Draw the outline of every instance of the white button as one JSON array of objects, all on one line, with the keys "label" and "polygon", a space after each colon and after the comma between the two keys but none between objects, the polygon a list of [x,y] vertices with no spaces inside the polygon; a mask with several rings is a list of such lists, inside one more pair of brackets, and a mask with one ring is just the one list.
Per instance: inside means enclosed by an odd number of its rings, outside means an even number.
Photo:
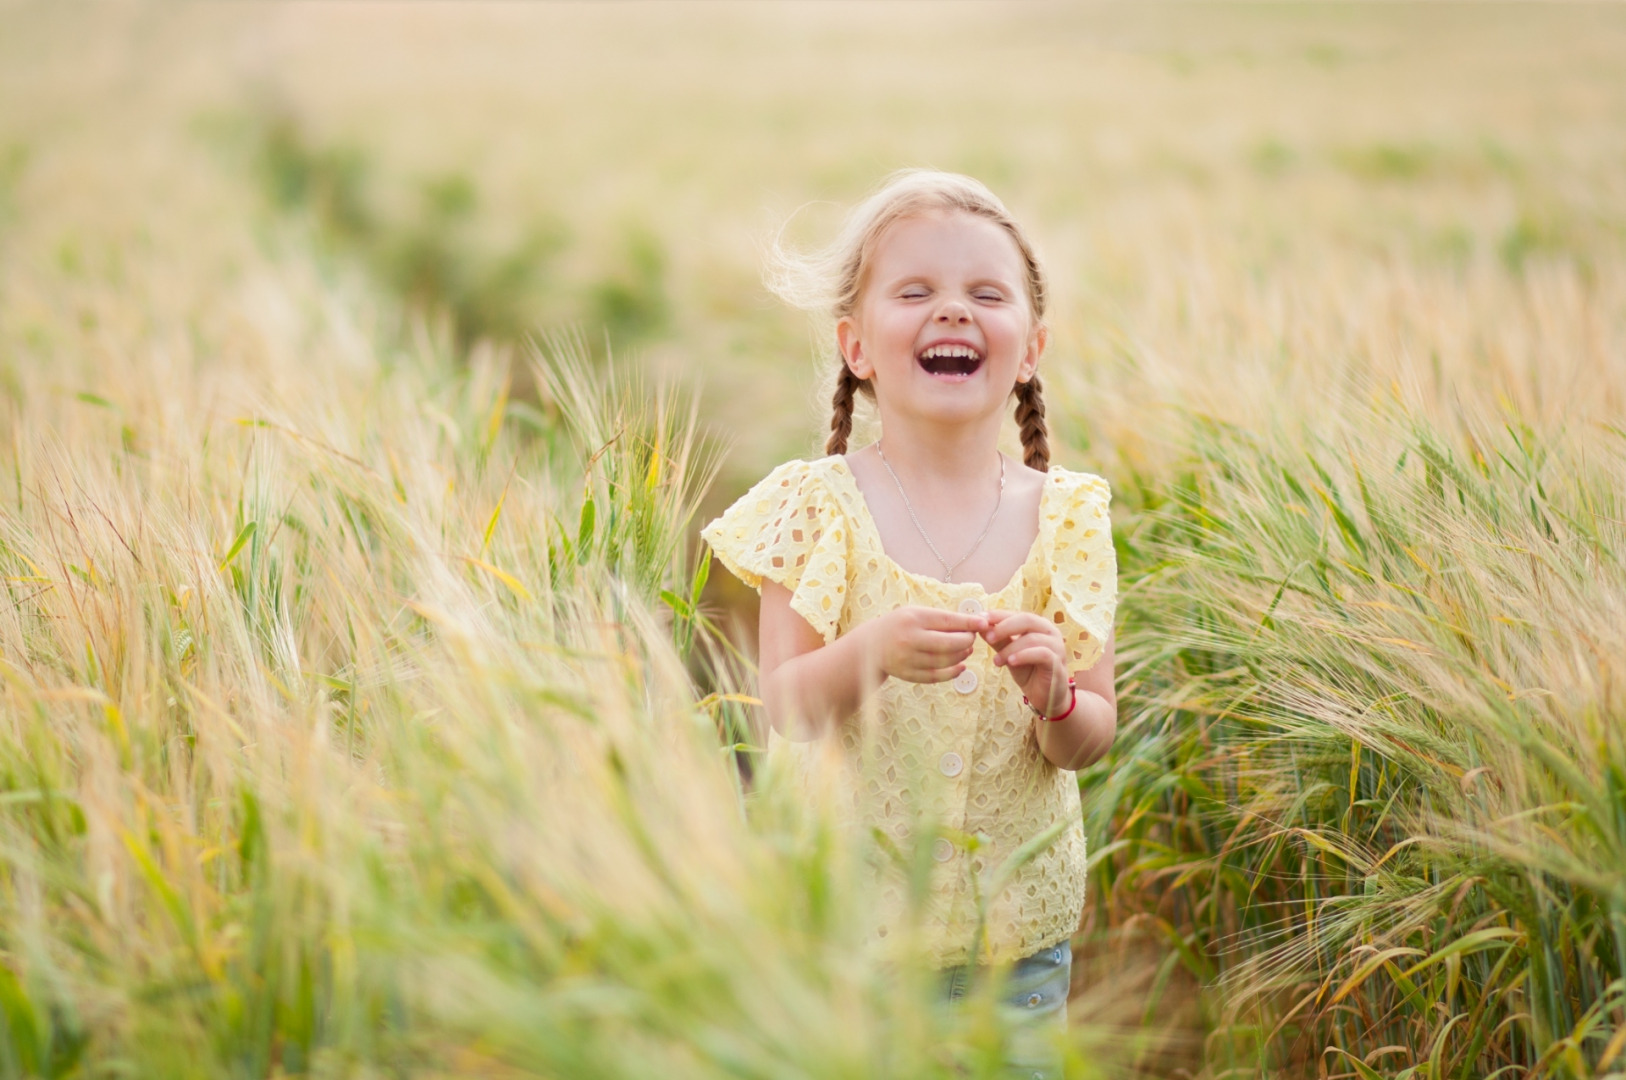
[{"label": "white button", "polygon": [[945,862],[951,859],[954,853],[953,845],[946,839],[940,838],[933,843],[932,856],[936,861]]},{"label": "white button", "polygon": [[968,597],[960,601],[958,607],[960,612],[969,615],[973,615],[982,613],[984,609],[982,604],[974,598]]},{"label": "white button", "polygon": [[940,762],[940,770],[946,777],[954,777],[960,774],[963,768],[963,761],[960,755],[951,751],[942,755]]},{"label": "white button", "polygon": [[979,681],[975,670],[968,668],[953,680],[954,688],[960,693],[964,695],[970,694],[976,690]]}]

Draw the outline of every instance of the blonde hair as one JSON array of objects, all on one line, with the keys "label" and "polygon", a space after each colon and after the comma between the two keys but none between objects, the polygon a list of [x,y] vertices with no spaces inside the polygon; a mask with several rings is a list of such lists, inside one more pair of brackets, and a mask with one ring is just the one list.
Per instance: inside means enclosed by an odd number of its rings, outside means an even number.
[{"label": "blonde hair", "polygon": [[[767,287],[792,305],[839,320],[857,312],[875,247],[888,228],[901,219],[933,213],[962,212],[989,220],[1009,233],[1022,259],[1028,301],[1036,323],[1043,319],[1047,297],[1046,278],[1031,242],[1001,201],[981,182],[961,174],[911,168],[894,173],[871,195],[851,211],[834,243],[809,254],[789,251],[779,239],[773,244]],[[1040,382],[1037,374],[1015,388],[1016,412],[1026,464],[1040,471],[1048,470],[1048,437]],[[838,368],[826,454],[844,454],[850,434],[856,394],[875,397],[871,383],[854,375],[844,362]]]}]

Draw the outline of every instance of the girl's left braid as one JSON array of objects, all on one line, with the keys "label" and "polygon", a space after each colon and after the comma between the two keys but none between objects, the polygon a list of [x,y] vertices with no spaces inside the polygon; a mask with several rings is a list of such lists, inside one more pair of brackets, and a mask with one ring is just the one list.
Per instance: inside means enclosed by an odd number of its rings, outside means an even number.
[{"label": "girl's left braid", "polygon": [[1015,418],[1020,430],[1020,436],[1024,451],[1024,459],[1027,466],[1041,472],[1047,472],[1049,459],[1048,436],[1040,378],[1035,374],[1026,382],[1018,385],[1016,394],[1017,400]]},{"label": "girl's left braid", "polygon": [[832,401],[831,433],[827,441],[825,451],[827,455],[845,454],[852,427],[855,395],[862,382],[844,363],[841,367]]}]

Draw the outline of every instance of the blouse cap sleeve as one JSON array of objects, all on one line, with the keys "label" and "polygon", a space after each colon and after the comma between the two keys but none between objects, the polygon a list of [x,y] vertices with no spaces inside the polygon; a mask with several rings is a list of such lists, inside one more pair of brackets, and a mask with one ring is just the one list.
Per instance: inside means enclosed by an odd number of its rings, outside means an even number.
[{"label": "blouse cap sleeve", "polygon": [[833,642],[845,599],[850,531],[842,509],[823,481],[816,462],[792,461],[779,466],[703,529],[701,535],[725,566],[745,583],[760,592],[763,578],[791,590],[791,607],[829,642]]},{"label": "blouse cap sleeve", "polygon": [[1117,595],[1115,550],[1112,543],[1110,513],[1110,487],[1104,479],[1091,474],[1056,471],[1047,481],[1059,489],[1051,493],[1040,529],[1050,555],[1051,596],[1046,613],[1062,631],[1070,669],[1083,670],[1092,666],[1102,653],[1113,628]]}]

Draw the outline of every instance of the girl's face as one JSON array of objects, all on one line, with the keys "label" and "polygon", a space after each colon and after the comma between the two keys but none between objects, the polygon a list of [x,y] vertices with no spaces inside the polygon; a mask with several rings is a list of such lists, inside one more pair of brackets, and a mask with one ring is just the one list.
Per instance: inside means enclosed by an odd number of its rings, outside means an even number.
[{"label": "girl's face", "polygon": [[1032,317],[1021,254],[1013,238],[999,224],[965,212],[943,212],[905,218],[891,224],[875,244],[857,311],[838,321],[837,336],[843,357],[855,375],[872,380],[883,411],[938,422],[967,421],[1002,412],[1016,383],[1033,377],[1045,344],[1046,330]]}]

